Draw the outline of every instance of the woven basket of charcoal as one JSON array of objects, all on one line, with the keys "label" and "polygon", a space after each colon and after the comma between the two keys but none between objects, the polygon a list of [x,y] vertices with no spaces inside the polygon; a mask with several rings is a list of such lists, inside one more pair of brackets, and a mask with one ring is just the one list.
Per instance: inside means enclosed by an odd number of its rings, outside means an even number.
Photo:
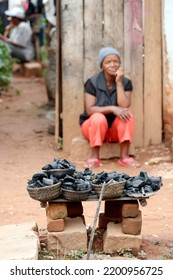
[{"label": "woven basket of charcoal", "polygon": [[127,181],[125,185],[124,193],[128,196],[130,197],[141,198],[146,198],[152,196],[158,191],[159,191],[163,184],[162,182],[162,178],[158,176],[153,176],[141,170],[138,176],[130,177]]},{"label": "woven basket of charcoal", "polygon": [[62,188],[62,194],[65,199],[73,201],[83,201],[88,199],[89,194],[91,190],[91,188],[87,190],[83,191],[75,191]]},{"label": "woven basket of charcoal", "polygon": [[65,160],[58,159],[60,158],[56,158],[52,161],[54,162],[49,163],[42,167],[43,172],[46,172],[47,174],[51,174],[55,176],[55,177],[59,179],[63,178],[67,175],[73,175],[73,174],[75,171],[75,165],[72,163],[64,159]]},{"label": "woven basket of charcoal", "polygon": [[58,181],[57,178],[53,177],[52,175],[48,177],[48,174],[40,172],[33,175],[31,180],[29,180],[27,186],[27,190],[29,194],[32,199],[37,200],[43,202],[49,201],[56,198],[60,196],[61,192],[61,181]]},{"label": "woven basket of charcoal", "polygon": [[104,191],[102,199],[111,199],[120,197],[123,193],[124,192],[124,188],[126,181],[125,175],[124,174],[120,174],[116,172],[112,172],[108,173],[103,171],[97,174],[94,180],[92,180],[91,185],[93,189],[93,190],[98,197],[100,197],[101,189],[102,191],[103,184],[105,184]]},{"label": "woven basket of charcoal", "polygon": [[41,188],[32,188],[28,186],[27,185],[27,190],[31,198],[32,198],[39,201],[49,201],[56,198],[60,196],[61,192],[61,182],[58,183],[50,186],[46,186]]},{"label": "woven basket of charcoal", "polygon": [[73,201],[80,201],[87,200],[90,192],[92,188],[91,189],[90,183],[80,178],[81,179],[78,179],[68,175],[66,175],[63,181],[62,186],[62,195],[65,199]]},{"label": "woven basket of charcoal", "polygon": [[[124,180],[120,182],[114,181],[112,178],[105,186],[104,188],[103,199],[111,199],[120,197],[123,193],[124,190],[125,180]],[[101,184],[99,185],[92,182],[91,184],[94,191],[99,198],[103,184]]]}]

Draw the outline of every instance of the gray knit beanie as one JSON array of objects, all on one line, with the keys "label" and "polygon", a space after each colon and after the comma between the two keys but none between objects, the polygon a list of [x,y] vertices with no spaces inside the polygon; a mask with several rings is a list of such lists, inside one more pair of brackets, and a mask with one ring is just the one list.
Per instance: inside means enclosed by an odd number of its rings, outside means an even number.
[{"label": "gray knit beanie", "polygon": [[113,55],[112,54],[116,55],[120,57],[120,54],[118,50],[111,47],[103,47],[105,48],[101,48],[99,52],[98,59],[98,64],[101,69],[102,62],[105,57],[109,55]]}]

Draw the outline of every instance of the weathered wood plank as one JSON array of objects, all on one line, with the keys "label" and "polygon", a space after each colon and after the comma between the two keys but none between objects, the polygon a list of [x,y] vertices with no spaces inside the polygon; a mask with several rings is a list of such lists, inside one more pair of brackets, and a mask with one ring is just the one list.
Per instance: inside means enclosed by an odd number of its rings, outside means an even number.
[{"label": "weathered wood plank", "polygon": [[61,99],[60,101],[61,89],[60,72],[60,34],[61,30],[60,29],[60,0],[57,0],[56,11],[57,19],[56,23],[57,37],[57,41],[56,58],[56,84],[55,101],[55,143],[58,143],[58,137],[60,137],[60,107]]},{"label": "weathered wood plank", "polygon": [[102,44],[102,0],[92,1],[94,0],[86,0],[88,1],[84,1],[84,53],[84,82],[91,76],[96,73],[99,69],[97,60],[99,49],[101,48]]},{"label": "weathered wood plank", "polygon": [[154,144],[159,144],[162,140],[162,93],[161,60],[161,51],[162,47],[161,42],[161,0],[145,0],[145,3],[144,12],[145,10],[144,19],[145,24],[144,29],[145,30],[144,39],[145,56],[144,65],[144,126],[144,145],[146,146]]},{"label": "weathered wood plank", "polygon": [[173,68],[173,63],[172,65],[173,57],[173,41],[171,24],[172,20],[173,12],[173,2],[171,1],[164,1],[162,5],[163,10],[162,33],[162,45],[163,43],[162,51],[163,65],[162,69],[163,93],[163,120],[164,138],[164,142],[167,147],[171,147],[171,148],[173,152],[173,74],[172,76]]},{"label": "weathered wood plank", "polygon": [[124,63],[127,76],[131,79],[133,84],[132,103],[132,110],[134,114],[135,121],[134,142],[135,146],[143,146],[144,129],[143,124],[144,117],[143,112],[143,58],[142,25],[142,0],[126,0],[124,3],[124,45],[125,59]]},{"label": "weathered wood plank", "polygon": [[121,54],[122,65],[123,64],[124,58],[124,9],[123,0],[104,0],[103,3],[103,24],[104,22],[103,29],[103,42],[104,46],[111,46],[117,49],[118,49]]},{"label": "weathered wood plank", "polygon": [[74,136],[79,135],[80,130],[79,125],[79,115],[83,109],[83,0],[74,1],[76,0],[61,0],[61,9],[62,31],[62,81],[63,113],[63,150],[66,152],[70,152],[71,145],[71,141]]}]

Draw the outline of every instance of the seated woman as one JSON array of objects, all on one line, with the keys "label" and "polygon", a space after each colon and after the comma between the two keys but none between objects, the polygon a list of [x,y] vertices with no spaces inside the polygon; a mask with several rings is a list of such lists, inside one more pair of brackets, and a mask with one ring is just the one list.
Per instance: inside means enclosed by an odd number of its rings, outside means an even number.
[{"label": "seated woman", "polygon": [[12,57],[19,59],[21,63],[30,61],[34,59],[34,47],[32,41],[32,30],[30,26],[30,23],[25,21],[25,13],[23,9],[19,7],[15,7],[10,10],[5,11],[5,13],[9,18],[10,16],[10,21],[9,25],[7,25],[4,35],[0,34],[0,40],[4,42],[9,48]]},{"label": "seated woman", "polygon": [[98,57],[98,63],[102,71],[88,79],[84,87],[84,101],[85,111],[80,115],[80,119],[79,121],[83,135],[89,141],[91,149],[91,154],[87,160],[85,167],[93,168],[94,167],[101,166],[102,164],[99,158],[99,152],[103,142],[120,142],[120,157],[117,163],[123,166],[135,167],[139,167],[140,165],[134,158],[129,156],[129,152],[130,144],[132,141],[134,129],[134,120],[133,115],[129,108],[131,104],[132,87],[132,83],[128,78],[124,77],[124,69],[121,65],[121,61],[119,51],[111,47],[105,47],[100,50]]}]

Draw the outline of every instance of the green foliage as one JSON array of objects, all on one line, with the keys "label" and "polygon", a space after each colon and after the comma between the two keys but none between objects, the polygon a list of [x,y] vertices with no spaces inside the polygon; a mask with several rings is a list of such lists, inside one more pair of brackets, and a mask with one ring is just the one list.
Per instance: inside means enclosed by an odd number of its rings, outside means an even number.
[{"label": "green foliage", "polygon": [[63,147],[63,138],[59,137],[58,138],[58,142],[57,146],[58,150],[61,150]]},{"label": "green foliage", "polygon": [[12,69],[13,59],[10,54],[10,52],[7,46],[2,42],[0,42],[0,88],[2,88],[8,86],[10,84],[12,75]]},{"label": "green foliage", "polygon": [[38,259],[41,260],[54,260],[58,259],[69,260],[79,260],[83,259],[83,257],[85,253],[86,252],[82,249],[76,250],[71,250],[71,253],[62,255],[63,256],[56,257],[53,253],[49,252],[46,248],[42,248],[40,252],[39,253]]},{"label": "green foliage", "polygon": [[16,91],[16,96],[20,96],[20,92],[17,88]]},{"label": "green foliage", "polygon": [[128,258],[134,258],[134,256],[132,252],[132,249],[128,248],[126,249],[118,249],[117,252],[119,256],[127,257]]},{"label": "green foliage", "polygon": [[138,254],[138,258],[141,259],[147,259],[147,255],[145,251],[141,250]]},{"label": "green foliage", "polygon": [[71,253],[66,256],[65,259],[79,260],[82,259],[85,253],[83,249],[79,249],[81,250],[71,250]]},{"label": "green foliage", "polygon": [[46,248],[42,248],[42,249],[39,253],[38,259],[41,260],[52,260],[56,258],[49,252],[49,250],[48,252]]}]

